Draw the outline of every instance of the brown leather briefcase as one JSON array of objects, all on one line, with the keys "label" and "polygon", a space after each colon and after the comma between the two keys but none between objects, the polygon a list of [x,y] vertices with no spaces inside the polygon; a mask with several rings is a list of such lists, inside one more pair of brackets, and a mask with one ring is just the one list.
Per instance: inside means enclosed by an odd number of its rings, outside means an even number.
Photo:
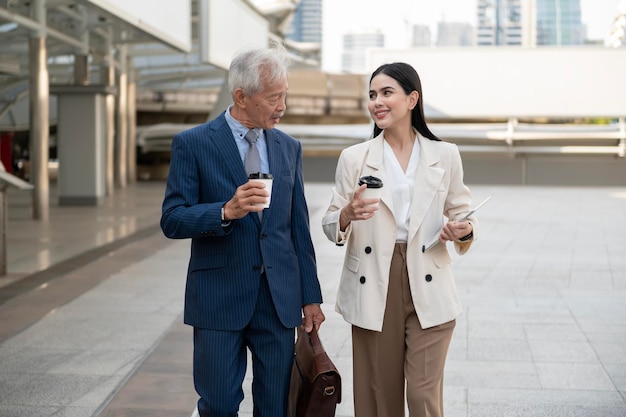
[{"label": "brown leather briefcase", "polygon": [[295,347],[295,358],[292,370],[289,400],[289,406],[288,417],[334,417],[337,404],[341,402],[341,376],[324,349],[315,328],[308,335],[300,325],[297,330],[297,341]]}]

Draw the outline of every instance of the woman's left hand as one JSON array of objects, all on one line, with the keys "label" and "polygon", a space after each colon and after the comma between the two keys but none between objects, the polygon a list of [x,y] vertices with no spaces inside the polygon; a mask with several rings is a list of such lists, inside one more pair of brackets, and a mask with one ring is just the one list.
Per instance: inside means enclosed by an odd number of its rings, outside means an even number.
[{"label": "woman's left hand", "polygon": [[473,229],[471,225],[468,221],[450,221],[444,225],[441,231],[439,238],[440,242],[444,243],[447,241],[454,241],[459,239],[471,233]]}]

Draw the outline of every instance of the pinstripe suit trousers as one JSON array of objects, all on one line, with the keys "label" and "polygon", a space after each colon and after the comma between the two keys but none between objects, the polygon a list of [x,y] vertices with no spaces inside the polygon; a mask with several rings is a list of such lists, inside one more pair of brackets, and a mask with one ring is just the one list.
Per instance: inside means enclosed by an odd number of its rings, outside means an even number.
[{"label": "pinstripe suit trousers", "polygon": [[256,307],[251,321],[244,329],[237,331],[218,331],[194,327],[194,381],[197,393],[201,396],[197,404],[200,417],[237,417],[239,406],[244,397],[242,387],[247,365],[247,349],[251,351],[253,376],[252,391],[254,407],[254,415],[260,417],[286,417],[290,377],[294,351],[294,329],[283,326],[278,317],[272,299],[265,274],[262,274]]}]

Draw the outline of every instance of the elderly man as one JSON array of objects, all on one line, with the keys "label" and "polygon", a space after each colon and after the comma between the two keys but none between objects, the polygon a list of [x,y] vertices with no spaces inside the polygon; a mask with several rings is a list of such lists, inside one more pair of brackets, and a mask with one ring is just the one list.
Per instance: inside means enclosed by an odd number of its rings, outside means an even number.
[{"label": "elderly man", "polygon": [[[170,168],[162,211],[161,228],[168,238],[191,238],[191,254],[187,274],[184,321],[194,327],[194,383],[199,396],[198,411],[201,417],[236,416],[243,397],[242,383],[246,372],[247,348],[251,352],[253,368],[252,392],[256,417],[286,417],[291,368],[293,362],[294,328],[302,323],[308,332],[326,319],[320,307],[322,298],[316,270],[315,254],[310,235],[308,211],[304,193],[302,169],[302,146],[297,140],[274,128],[284,114],[287,89],[287,60],[284,51],[278,48],[244,50],[235,56],[229,70],[229,85],[234,103],[214,120],[179,134],[173,139]],[[250,174],[272,174],[271,195],[263,182],[247,179]],[[271,196],[269,207],[263,207]]]}]

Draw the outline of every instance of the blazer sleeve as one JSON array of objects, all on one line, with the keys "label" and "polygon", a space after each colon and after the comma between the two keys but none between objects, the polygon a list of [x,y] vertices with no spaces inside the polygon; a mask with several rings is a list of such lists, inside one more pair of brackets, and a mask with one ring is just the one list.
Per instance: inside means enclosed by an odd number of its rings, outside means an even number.
[{"label": "blazer sleeve", "polygon": [[188,143],[189,136],[179,134],[174,137],[172,144],[170,168],[167,179],[165,195],[162,207],[162,214],[160,223],[165,236],[175,239],[194,238],[212,236],[220,236],[230,233],[232,226],[223,227],[221,220],[221,208],[225,202],[200,203],[200,190],[201,184],[196,154]]},{"label": "blazer sleeve", "polygon": [[325,214],[322,219],[322,227],[324,232],[328,239],[339,246],[343,246],[349,239],[352,229],[351,222],[347,227],[343,233],[340,229],[339,219],[342,208],[346,206],[352,198],[354,191],[354,186],[355,180],[354,176],[348,168],[349,163],[347,153],[343,150],[338,161],[335,176],[335,183],[330,204]]},{"label": "blazer sleeve", "polygon": [[[444,214],[448,219],[453,220],[459,219],[471,211],[471,194],[469,189],[464,183],[464,174],[461,156],[457,146],[451,143],[450,160],[450,182],[449,189],[444,209]],[[461,255],[467,252],[472,244],[477,239],[479,234],[478,219],[473,215],[466,220],[472,225],[473,238],[465,242],[454,241],[454,246],[457,253]]]},{"label": "blazer sleeve", "polygon": [[296,252],[298,255],[298,260],[302,290],[302,306],[309,304],[321,304],[323,301],[320,284],[318,279],[315,252],[310,233],[309,214],[305,196],[302,163],[302,148],[301,143],[297,142],[298,149],[296,159],[296,175],[294,185],[293,200],[292,223],[291,227]]}]

